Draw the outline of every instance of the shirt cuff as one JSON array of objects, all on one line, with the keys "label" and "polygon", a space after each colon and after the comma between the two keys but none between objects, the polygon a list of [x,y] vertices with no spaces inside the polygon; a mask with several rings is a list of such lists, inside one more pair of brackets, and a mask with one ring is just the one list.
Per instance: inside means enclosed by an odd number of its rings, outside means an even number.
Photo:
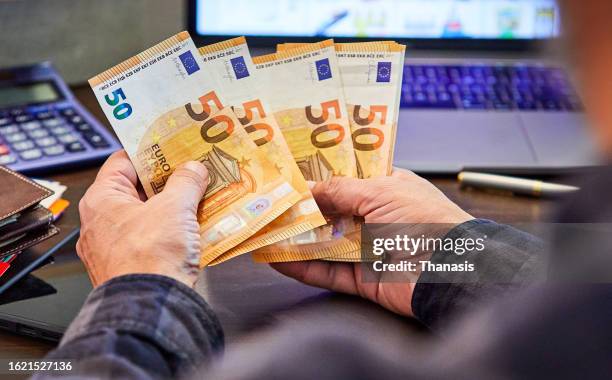
[{"label": "shirt cuff", "polygon": [[195,367],[212,354],[222,350],[224,343],[222,328],[213,311],[200,295],[186,285],[166,276],[149,274],[132,274],[118,277],[110,280],[94,290],[88,297],[80,312],[66,332],[60,344],[60,348],[74,340],[78,339],[110,329],[147,338],[165,350],[179,356]]},{"label": "shirt cuff", "polygon": [[453,240],[470,238],[477,239],[486,236],[486,242],[482,251],[473,251],[460,256],[449,252],[435,251],[430,260],[433,264],[463,264],[467,260],[475,266],[474,272],[422,272],[413,292],[412,307],[414,316],[429,327],[435,329],[455,318],[463,312],[470,310],[485,300],[500,296],[514,289],[523,286],[540,273],[543,243],[540,239],[510,226],[500,224],[484,219],[475,219],[461,224],[452,229],[444,238]]}]

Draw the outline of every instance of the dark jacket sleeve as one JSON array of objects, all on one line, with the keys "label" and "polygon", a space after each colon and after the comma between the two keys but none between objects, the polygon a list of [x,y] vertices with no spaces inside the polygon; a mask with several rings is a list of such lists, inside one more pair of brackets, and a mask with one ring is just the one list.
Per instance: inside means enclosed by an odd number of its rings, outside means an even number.
[{"label": "dark jacket sleeve", "polygon": [[451,230],[445,237],[453,240],[470,238],[476,239],[485,237],[484,250],[470,252],[460,256],[452,253],[441,251],[435,251],[430,260],[434,264],[462,264],[467,261],[475,266],[473,272],[422,272],[413,292],[412,307],[415,317],[429,327],[435,329],[443,325],[447,326],[449,321],[487,301],[523,287],[538,279],[543,272],[544,244],[539,238],[509,226],[482,219],[476,219],[464,223]]},{"label": "dark jacket sleeve", "polygon": [[[71,377],[96,379],[113,378],[147,379],[160,378],[173,378],[189,372],[206,363],[223,348],[223,333],[217,318],[203,299],[194,291],[183,284],[167,277],[155,275],[126,275],[111,280],[96,289],[91,293],[80,312],[65,334],[58,348],[51,352],[46,359],[68,360],[72,362],[73,370],[63,374]],[[39,374],[34,378],[45,379],[62,375],[48,372]]]},{"label": "dark jacket sleeve", "polygon": [[[46,359],[71,360],[74,368],[68,375],[80,378],[119,378],[142,379],[176,377],[193,371],[200,366],[207,364],[223,347],[223,334],[219,323],[213,312],[197,293],[180,283],[167,277],[151,275],[128,275],[111,280],[92,292],[79,314],[66,333],[59,347],[50,354]],[[518,286],[534,272],[534,258],[542,248],[539,240],[514,228],[483,220],[475,220],[456,227],[447,234],[451,239],[488,236],[487,249],[470,258],[480,269],[476,278],[448,278],[434,272],[422,274],[414,292],[413,309],[417,317],[426,324],[433,327],[443,320],[448,320],[488,298],[498,296]],[[435,263],[452,263],[465,258],[437,251],[430,260]],[[51,378],[55,375],[48,372],[37,375],[39,379]],[[207,372],[199,370],[198,378]],[[487,277],[501,280],[501,282],[491,281]]]},{"label": "dark jacket sleeve", "polygon": [[[465,318],[454,323],[454,329],[443,336],[432,336],[425,342],[406,335],[403,340],[390,339],[381,325],[365,330],[356,330],[348,324],[326,325],[323,316],[318,316],[321,328],[314,329],[295,323],[258,336],[257,339],[228,351],[223,360],[215,364],[207,374],[216,380],[286,380],[326,380],[347,379],[358,380],[399,379],[465,380],[485,379],[607,379],[612,371],[612,329],[609,322],[612,315],[612,288],[609,284],[580,287],[554,285],[549,287],[538,284],[531,288],[520,291],[506,299],[495,300],[492,305],[466,314]],[[308,326],[317,326],[317,321],[310,320]]]},{"label": "dark jacket sleeve", "polygon": [[[427,324],[438,328],[447,327],[443,334],[436,334],[423,341],[414,336],[404,336],[399,339],[392,339],[384,326],[375,325],[368,329],[355,329],[350,323],[331,325],[325,323],[326,315],[309,316],[308,325],[290,320],[284,327],[259,336],[251,343],[232,350],[207,373],[215,379],[265,380],[402,379],[601,379],[610,377],[612,362],[609,358],[612,351],[612,287],[610,283],[577,285],[573,283],[524,284],[539,280],[542,269],[543,243],[535,237],[510,227],[483,220],[475,220],[456,227],[447,236],[452,238],[487,237],[486,249],[469,259],[481,268],[474,272],[459,274],[458,278],[439,273],[427,273],[418,282],[415,289],[413,307],[418,318]],[[599,263],[610,268],[610,240],[592,242],[576,252],[579,257],[600,246],[608,252],[608,261]],[[457,263],[465,259],[437,251],[431,259],[436,263]]]}]

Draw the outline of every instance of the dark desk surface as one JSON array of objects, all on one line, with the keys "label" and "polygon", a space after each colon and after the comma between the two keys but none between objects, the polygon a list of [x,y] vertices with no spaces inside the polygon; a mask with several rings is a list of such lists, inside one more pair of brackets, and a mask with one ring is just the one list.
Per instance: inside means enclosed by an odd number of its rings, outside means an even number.
[{"label": "dark desk surface", "polygon": [[[225,329],[228,341],[234,341],[244,333],[258,326],[281,322],[294,321],[298,316],[307,323],[308,315],[324,313],[329,316],[329,324],[340,322],[362,329],[380,329],[383,325],[390,335],[398,336],[398,330],[417,336],[421,329],[416,322],[399,318],[365,301],[352,297],[335,294],[299,284],[278,274],[265,265],[251,263],[249,256],[244,256],[205,271],[198,282],[197,288],[217,312]],[[450,198],[476,217],[487,218],[502,222],[522,222],[539,221],[545,219],[553,205],[552,201],[485,193],[480,191],[462,191],[454,178],[431,178],[432,182]],[[95,177],[98,168],[91,167],[80,170],[51,174],[47,177],[59,181],[69,187],[64,196],[72,204],[58,224],[62,229],[69,230],[79,225],[78,202]],[[39,358],[53,348],[55,344],[1,332],[0,358]],[[99,119],[106,123],[106,119],[88,86],[80,86],[72,89],[82,103]]]}]

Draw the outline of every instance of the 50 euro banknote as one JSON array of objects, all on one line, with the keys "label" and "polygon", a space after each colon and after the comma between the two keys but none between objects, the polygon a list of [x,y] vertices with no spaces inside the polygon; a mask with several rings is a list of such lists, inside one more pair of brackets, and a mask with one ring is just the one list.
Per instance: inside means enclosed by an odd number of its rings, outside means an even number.
[{"label": "50 euro banknote", "polygon": [[[367,178],[390,175],[391,174],[399,110],[405,51],[405,46],[391,41],[376,41],[360,43],[334,43],[351,127],[353,147],[355,152],[359,178]],[[276,46],[280,52],[308,44],[286,43]]]},{"label": "50 euro banknote", "polygon": [[[368,178],[391,175],[398,120],[405,52],[405,46],[389,41],[382,42],[350,43],[339,43],[335,45],[351,124],[352,137],[359,178]],[[373,257],[366,257],[361,250],[355,250],[325,258],[328,260],[353,262],[373,260]],[[351,239],[361,239],[361,232],[349,232]]]},{"label": "50 euro banknote", "polygon": [[[306,179],[312,181],[328,180],[333,176],[357,176],[357,167],[354,154],[349,120],[333,40],[327,40],[318,43],[306,45],[268,55],[253,58],[257,74],[265,84],[262,88],[294,158]],[[348,232],[356,230],[357,226],[350,218],[343,221],[342,225],[347,227],[343,234],[337,234],[338,224],[334,225],[329,224],[282,242],[258,249],[253,255],[255,260],[268,262],[275,261],[309,260],[326,257],[359,249],[359,244],[353,239],[347,239]]]},{"label": "50 euro banknote", "polygon": [[102,108],[131,159],[146,193],[150,197],[162,191],[167,180],[175,168],[186,161],[198,160],[208,168],[210,181],[197,215],[200,228],[202,247],[200,266],[205,266],[221,254],[247,239],[299,201],[301,196],[257,147],[231,109],[223,106],[217,95],[208,88],[207,75],[200,67],[199,54],[188,33],[182,32],[90,79],[90,84]]},{"label": "50 euro banknote", "polygon": [[[351,129],[351,135],[358,171],[359,178],[369,178],[390,175],[392,168],[393,156],[398,117],[405,50],[405,46],[391,41],[379,41],[362,43],[334,43]],[[306,250],[320,252],[323,246],[335,247],[344,246],[343,241],[360,242],[360,231],[354,219],[336,217],[327,225],[331,230],[331,236],[315,245],[306,244],[299,247],[302,251]],[[341,252],[329,249],[334,253],[325,260],[354,262],[365,260],[356,243],[354,249]],[[293,49],[310,45],[306,43],[286,43],[277,45],[277,51],[289,51]],[[274,256],[258,254],[255,259],[262,262],[274,261]]]},{"label": "50 euro banknote", "polygon": [[267,100],[260,91],[266,85],[260,79],[252,61],[245,38],[240,37],[199,48],[202,69],[206,72],[209,79],[216,82],[216,92],[224,105],[232,106],[240,122],[256,145],[282,174],[285,179],[301,194],[300,201],[245,241],[221,255],[210,263],[214,265],[255,249],[310,231],[326,222],[317,205],[297,164],[293,159],[290,149],[285,140]]}]

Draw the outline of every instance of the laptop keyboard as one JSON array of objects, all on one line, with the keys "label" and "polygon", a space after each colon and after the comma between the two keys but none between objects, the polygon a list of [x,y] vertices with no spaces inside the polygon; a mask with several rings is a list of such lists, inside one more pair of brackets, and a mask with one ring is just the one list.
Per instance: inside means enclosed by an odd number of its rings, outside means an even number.
[{"label": "laptop keyboard", "polygon": [[411,65],[404,66],[401,103],[401,108],[422,109],[467,109],[501,111],[515,110],[536,111],[565,111],[576,112],[582,110],[582,106],[575,91],[571,85],[564,70],[556,67],[517,65]]}]

